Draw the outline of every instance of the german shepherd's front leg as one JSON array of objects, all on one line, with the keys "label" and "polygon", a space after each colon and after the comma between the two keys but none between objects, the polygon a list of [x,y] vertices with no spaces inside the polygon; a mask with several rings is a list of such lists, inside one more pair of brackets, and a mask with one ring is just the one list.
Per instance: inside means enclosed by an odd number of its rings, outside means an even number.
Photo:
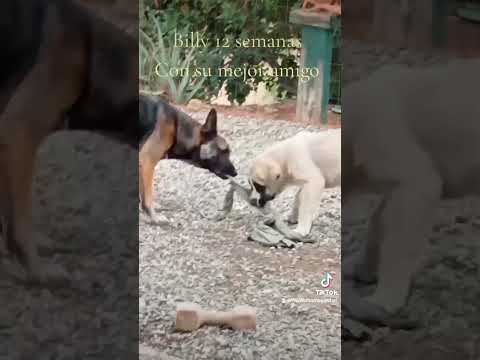
[{"label": "german shepherd's front leg", "polygon": [[31,280],[40,281],[44,281],[43,270],[39,264],[39,259],[36,250],[31,231],[32,221],[31,211],[32,191],[32,184],[36,145],[26,136],[23,136],[17,140],[21,146],[10,146],[2,152],[0,160],[0,166],[3,171],[1,175],[2,179],[2,210],[5,239],[8,249],[17,256],[19,260],[25,267]]},{"label": "german shepherd's front leg", "polygon": [[167,153],[174,144],[175,134],[175,127],[173,123],[158,122],[156,128],[142,147],[139,154],[139,171],[140,175],[139,184],[139,191],[142,210],[149,216],[152,222],[158,224],[163,221],[157,217],[153,208],[153,185],[154,171],[157,164],[161,159],[165,158]]},{"label": "german shepherd's front leg", "polygon": [[21,146],[10,146],[0,154],[0,167],[3,171],[0,176],[0,183],[2,187],[2,195],[0,195],[2,218],[3,231],[8,250],[16,256],[27,272],[27,281],[35,284],[62,283],[67,280],[66,275],[60,268],[56,269],[52,266],[41,265],[40,259],[36,247],[35,236],[32,232],[32,186],[36,152],[41,139],[21,135],[17,138]]},{"label": "german shepherd's front leg", "polygon": [[[41,63],[32,70],[16,90],[6,108],[0,115],[0,193],[1,213],[3,220],[5,239],[8,248],[26,268],[28,280],[37,283],[49,283],[53,280],[57,283],[66,281],[65,274],[60,268],[54,270],[52,266],[41,266],[36,247],[35,236],[32,232],[32,185],[37,151],[43,141],[61,122],[63,114],[61,94],[68,96],[68,90],[53,88],[50,93],[41,93],[39,86],[50,82],[51,69]],[[58,94],[53,91],[58,89]]]}]

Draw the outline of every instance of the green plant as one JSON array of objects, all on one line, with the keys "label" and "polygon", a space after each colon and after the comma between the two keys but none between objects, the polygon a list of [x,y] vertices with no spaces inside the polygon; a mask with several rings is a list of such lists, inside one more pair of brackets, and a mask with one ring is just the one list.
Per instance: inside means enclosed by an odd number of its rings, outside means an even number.
[{"label": "green plant", "polygon": [[[148,84],[149,90],[155,90],[166,87],[168,94],[175,103],[181,104],[185,104],[197,94],[204,84],[206,77],[194,77],[193,69],[195,65],[195,60],[199,52],[197,48],[190,48],[186,50],[173,46],[165,41],[162,27],[158,18],[152,17],[151,22],[155,28],[148,32],[140,28],[139,61],[140,70],[139,68],[140,79],[144,84]],[[176,69],[180,71],[172,71]]]},{"label": "green plant", "polygon": [[[243,0],[239,1],[225,0],[163,0],[159,9],[152,8],[151,1],[141,0],[141,27],[143,32],[151,37],[156,27],[151,20],[158,19],[161,25],[165,42],[171,44],[171,40],[175,32],[202,31],[207,39],[213,40],[207,48],[198,50],[194,54],[194,61],[196,66],[215,69],[223,67],[232,68],[241,68],[260,67],[266,64],[272,67],[285,66],[297,67],[297,55],[293,52],[281,48],[265,47],[218,47],[213,45],[216,38],[233,44],[238,39],[265,38],[286,39],[299,37],[299,28],[288,22],[289,13],[293,6],[299,4],[301,0],[265,0],[261,1]],[[207,99],[216,94],[224,84],[230,101],[243,102],[250,91],[256,88],[260,82],[265,82],[270,89],[276,88],[279,93],[288,97],[295,96],[297,78],[285,78],[279,79],[265,74],[253,76],[246,83],[242,78],[221,76],[221,74],[215,73],[207,77],[194,96]]]}]

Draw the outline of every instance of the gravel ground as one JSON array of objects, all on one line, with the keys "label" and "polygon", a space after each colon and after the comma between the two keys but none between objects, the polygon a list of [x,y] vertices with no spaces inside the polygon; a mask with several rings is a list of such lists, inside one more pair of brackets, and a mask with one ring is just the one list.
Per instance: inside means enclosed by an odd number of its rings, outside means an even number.
[{"label": "gravel ground", "polygon": [[[480,290],[478,283],[480,276],[480,245],[478,241],[480,234],[480,198],[468,198],[460,200],[445,200],[438,209],[438,215],[430,240],[429,251],[425,254],[421,270],[415,275],[412,293],[406,308],[407,312],[422,323],[421,327],[412,331],[381,329],[373,330],[371,340],[363,343],[352,341],[342,341],[342,356],[351,359],[406,359],[419,360],[427,358],[436,359],[449,359],[453,358],[478,359],[480,354],[480,319],[478,315],[480,311]],[[355,204],[351,204],[356,210],[350,218],[342,217],[342,244],[344,256],[357,248],[360,243],[365,240],[369,214],[376,205],[378,199],[374,197],[355,198]],[[405,344],[415,344],[406,347]]]},{"label": "gravel ground", "polygon": [[138,283],[137,278],[138,218],[131,215],[138,212],[138,157],[136,152],[90,133],[60,133],[51,137],[40,149],[34,186],[33,212],[36,231],[34,235],[41,243],[40,252],[45,264],[62,266],[69,274],[72,280],[69,286],[57,288],[27,287],[13,279],[9,274],[19,269],[5,253],[1,241],[0,302],[0,359],[125,359],[126,350],[135,344],[137,334],[132,334],[129,325],[137,319],[138,308],[137,293]]},{"label": "gravel ground", "polygon": [[[215,222],[204,218],[201,214],[220,207],[228,187],[227,183],[201,170],[174,160],[161,161],[156,172],[155,182],[157,210],[169,218],[172,226],[164,227],[153,226],[142,221],[140,227],[140,336],[141,342],[162,353],[164,357],[189,360],[200,359],[340,359],[340,189],[325,191],[321,206],[321,213],[314,225],[312,235],[317,241],[292,250],[265,247],[247,240],[247,235],[259,217],[237,200],[232,213],[223,222]],[[224,119],[220,113],[219,130],[231,144],[234,162],[238,168],[240,180],[245,178],[251,159],[272,143],[290,136],[305,128],[300,125],[279,121],[259,121],[252,119],[228,117]],[[257,332],[242,332],[214,327],[204,327],[195,332],[185,334],[173,332],[175,304],[182,301],[194,301],[207,308],[222,310],[242,304],[253,306],[257,309]],[[322,274],[326,270],[334,275],[333,288],[339,295],[329,297],[317,295]],[[286,217],[295,193],[290,190],[274,202]],[[292,302],[300,298],[315,299],[322,302]],[[203,120],[207,114],[191,114],[199,120]]]}]

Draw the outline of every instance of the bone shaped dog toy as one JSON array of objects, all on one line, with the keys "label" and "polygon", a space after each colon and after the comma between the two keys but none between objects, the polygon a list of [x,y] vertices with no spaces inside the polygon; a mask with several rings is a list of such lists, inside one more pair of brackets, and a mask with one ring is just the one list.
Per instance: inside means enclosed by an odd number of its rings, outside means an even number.
[{"label": "bone shaped dog toy", "polygon": [[238,306],[229,311],[213,311],[202,309],[202,307],[195,303],[177,303],[175,327],[178,331],[192,331],[197,329],[203,325],[210,325],[225,326],[239,330],[256,330],[256,313],[255,309],[249,306]]}]

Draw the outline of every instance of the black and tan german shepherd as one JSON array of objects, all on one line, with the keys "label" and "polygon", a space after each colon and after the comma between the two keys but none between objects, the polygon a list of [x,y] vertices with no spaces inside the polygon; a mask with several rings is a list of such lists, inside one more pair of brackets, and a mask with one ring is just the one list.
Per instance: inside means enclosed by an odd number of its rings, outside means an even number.
[{"label": "black and tan german shepherd", "polygon": [[0,42],[1,46],[0,69],[0,214],[3,236],[9,250],[13,252],[24,265],[31,280],[42,282],[49,279],[46,271],[40,266],[36,248],[32,235],[31,203],[32,199],[32,180],[37,149],[47,136],[60,129],[87,130],[104,133],[136,148],[144,135],[138,123],[138,40],[123,33],[114,26],[97,18],[81,6],[69,0],[3,0],[0,16]]},{"label": "black and tan german shepherd", "polygon": [[158,222],[152,207],[153,199],[153,177],[156,164],[163,159],[177,159],[188,163],[194,166],[208,170],[222,179],[237,176],[236,170],[230,159],[230,147],[226,140],[217,133],[217,114],[215,109],[211,109],[204,124],[200,124],[183,112],[176,109],[159,98],[151,95],[141,94],[139,100],[139,106],[140,122],[144,138],[141,145],[139,157],[140,171],[139,191],[142,208],[154,222]]}]

